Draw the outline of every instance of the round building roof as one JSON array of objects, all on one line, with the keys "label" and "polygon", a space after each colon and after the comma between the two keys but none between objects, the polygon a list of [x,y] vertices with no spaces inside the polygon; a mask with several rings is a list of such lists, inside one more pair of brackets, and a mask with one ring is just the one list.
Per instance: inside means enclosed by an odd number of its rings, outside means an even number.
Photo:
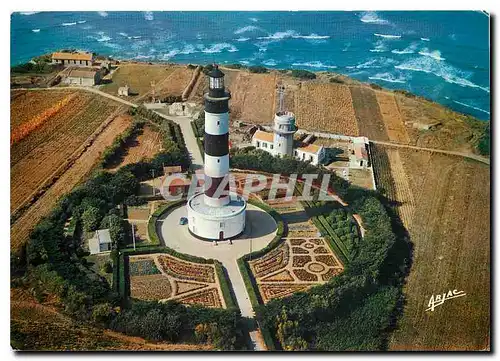
[{"label": "round building roof", "polygon": [[216,78],[221,78],[225,76],[225,75],[218,67],[218,65],[214,64],[213,68],[208,74],[209,77]]}]

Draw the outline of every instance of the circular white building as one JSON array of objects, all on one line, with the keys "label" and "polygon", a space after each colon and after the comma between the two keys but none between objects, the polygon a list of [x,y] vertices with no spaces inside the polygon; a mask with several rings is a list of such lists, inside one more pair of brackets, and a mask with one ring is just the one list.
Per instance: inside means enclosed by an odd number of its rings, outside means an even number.
[{"label": "circular white building", "polygon": [[274,146],[274,154],[282,156],[286,155],[293,156],[293,142],[294,134],[297,130],[295,123],[295,117],[294,113],[286,111],[280,111],[275,114],[273,130],[274,136],[273,142]]},{"label": "circular white building", "polygon": [[188,216],[188,228],[191,233],[200,238],[210,240],[221,240],[233,238],[242,233],[245,227],[246,203],[244,199],[236,194],[231,194],[229,184],[229,103],[230,95],[226,90],[224,84],[224,73],[215,65],[213,69],[209,74],[209,92],[205,96],[205,103],[204,168],[205,180],[204,193],[197,193],[189,199],[187,204]]}]

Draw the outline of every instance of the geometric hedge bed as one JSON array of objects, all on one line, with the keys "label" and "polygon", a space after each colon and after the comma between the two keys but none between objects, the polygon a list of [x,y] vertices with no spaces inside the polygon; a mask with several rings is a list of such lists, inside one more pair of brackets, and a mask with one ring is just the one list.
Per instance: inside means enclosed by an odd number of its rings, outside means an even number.
[{"label": "geometric hedge bed", "polygon": [[129,256],[130,292],[130,297],[142,300],[154,300],[163,301],[175,299],[184,304],[199,304],[206,307],[223,308],[227,307],[222,293],[214,264],[201,264],[182,260],[165,253],[150,254]]}]

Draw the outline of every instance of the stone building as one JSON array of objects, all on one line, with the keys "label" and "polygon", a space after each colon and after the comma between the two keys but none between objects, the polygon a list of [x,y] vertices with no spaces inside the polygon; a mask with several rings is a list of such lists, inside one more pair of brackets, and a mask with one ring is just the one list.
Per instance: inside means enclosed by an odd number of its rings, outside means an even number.
[{"label": "stone building", "polygon": [[69,71],[63,82],[64,84],[73,85],[88,86],[92,86],[100,84],[101,78],[101,73],[99,70],[92,68],[73,68],[69,70]]},{"label": "stone building", "polygon": [[93,65],[94,58],[92,53],[84,52],[56,52],[52,54],[52,64],[60,64],[70,66],[84,67],[88,67]]}]

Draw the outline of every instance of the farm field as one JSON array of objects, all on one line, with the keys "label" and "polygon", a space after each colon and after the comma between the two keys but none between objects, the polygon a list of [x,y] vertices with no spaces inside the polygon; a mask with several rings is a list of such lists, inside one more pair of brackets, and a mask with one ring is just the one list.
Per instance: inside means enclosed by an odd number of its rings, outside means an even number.
[{"label": "farm field", "polygon": [[[74,160],[73,154],[78,152],[90,136],[99,128],[101,124],[118,110],[118,105],[110,100],[91,94],[81,92],[65,93],[56,92],[55,97],[48,91],[30,91],[28,95],[22,95],[14,98],[11,104],[12,110],[12,122],[21,127],[30,122],[36,115],[32,108],[26,107],[27,116],[19,108],[24,108],[23,103],[26,99],[30,99],[29,104],[45,104],[45,109],[51,108],[54,103],[61,101],[61,94],[72,97],[63,107],[56,112],[51,114],[38,128],[32,130],[22,139],[11,146],[11,211],[15,210],[28,201],[35,191],[44,186],[59,168]],[[43,107],[40,105],[35,107],[40,112],[44,112]],[[17,130],[11,128],[11,134]]]},{"label": "farm field", "polygon": [[156,89],[157,97],[163,98],[169,95],[181,96],[184,90],[189,84],[194,72],[194,69],[190,69],[185,66],[178,66],[172,69],[174,70],[169,74],[169,76],[162,81],[156,83]]},{"label": "farm field", "polygon": [[37,92],[26,90],[12,90],[10,103],[11,119],[10,127],[12,132],[12,130],[29,121],[41,113],[53,104],[76,92],[72,90],[65,90],[45,92],[37,96]]},{"label": "farm field", "polygon": [[387,134],[375,93],[371,88],[364,86],[352,86],[349,87],[351,94],[360,135],[366,136],[370,139],[385,141],[389,141]]},{"label": "farm field", "polygon": [[406,128],[406,126],[402,119],[393,93],[382,91],[376,91],[376,96],[379,106],[381,115],[385,125],[387,134],[390,141],[403,144],[409,144],[410,140]]},{"label": "farm field", "polygon": [[297,119],[297,125],[301,128],[309,130],[324,131],[339,134],[355,136],[359,135],[359,132],[353,107],[353,102],[348,86],[337,84],[328,84],[308,83],[304,82],[298,91],[294,94],[295,100],[295,112]]},{"label": "farm field", "polygon": [[230,80],[229,87],[231,91],[231,108],[232,118],[241,120],[256,124],[271,124],[273,120],[273,116],[275,108],[275,98],[276,74],[252,74],[245,72],[239,72],[235,78]]},{"label": "farm field", "polygon": [[63,314],[58,308],[57,300],[50,300],[44,303],[39,303],[28,291],[14,287],[11,291],[11,310],[10,314],[11,320],[11,345],[15,348],[19,347],[25,350],[81,351],[92,350],[126,350],[130,351],[137,350],[176,351],[209,350],[213,348],[209,345],[172,344],[159,342],[151,343],[142,338],[128,336],[109,330],[78,324],[69,317]]},{"label": "farm field", "polygon": [[[391,350],[481,350],[489,347],[490,307],[490,177],[489,167],[481,163],[458,157],[413,150],[395,150],[377,146],[377,158],[387,162],[387,169],[392,175],[392,191],[394,199],[402,203],[398,210],[407,229],[413,246],[413,262],[404,291],[406,302],[403,315],[389,345]],[[446,293],[450,290],[465,291],[466,297],[448,300],[433,311],[426,311],[431,296]],[[407,212],[404,207],[412,197],[414,201],[412,212]],[[391,181],[386,174],[378,177],[390,187]],[[386,152],[385,157],[379,153]]]},{"label": "farm field", "polygon": [[[407,129],[412,145],[424,147],[467,152],[472,152],[473,148],[473,141],[481,134],[481,130],[470,125],[475,123],[464,115],[453,111],[441,105],[422,99],[418,99],[401,95],[394,95],[402,118],[404,122],[410,125]],[[440,124],[430,131],[420,131],[413,128],[412,123],[431,124],[439,123]],[[482,126],[484,126],[484,122],[480,121],[474,121]]]},{"label": "farm field", "polygon": [[324,283],[334,276],[343,271],[343,266],[336,256],[331,250],[325,240],[321,238],[285,238],[280,245],[264,255],[256,259],[249,261],[250,268],[256,280],[260,294],[264,303],[266,303],[275,298],[280,298],[288,296],[293,293],[303,291],[315,285]]},{"label": "farm field", "polygon": [[111,145],[116,136],[125,131],[129,126],[131,122],[131,118],[127,116],[116,116],[111,121],[96,138],[90,147],[84,151],[80,157],[76,159],[71,167],[63,173],[51,187],[25,212],[11,226],[11,249],[17,251],[26,240],[30,232],[33,228],[44,216],[48,215],[60,197],[67,193],[83,180],[96,164],[105,148]]},{"label": "farm field", "polygon": [[166,254],[150,254],[152,255],[133,256],[129,256],[130,286],[130,297],[144,300],[165,300],[174,299],[185,304],[200,304],[207,307],[220,308],[225,308],[225,303],[221,292],[218,278],[215,271],[215,266],[210,264],[200,264],[184,261]]},{"label": "farm field", "polygon": [[173,72],[175,68],[164,65],[157,64],[153,65],[145,64],[123,63],[116,69],[112,75],[112,83],[101,85],[100,90],[113,95],[117,95],[118,88],[127,85],[130,87],[130,91],[133,95],[127,98],[133,101],[146,96],[151,89],[151,82],[155,81],[157,85],[168,77]]},{"label": "farm field", "polygon": [[145,125],[141,134],[131,141],[129,142],[128,146],[125,150],[125,154],[119,164],[109,170],[115,171],[124,166],[129,164],[138,162],[144,159],[151,159],[160,151],[162,143],[160,133],[153,126]]}]

